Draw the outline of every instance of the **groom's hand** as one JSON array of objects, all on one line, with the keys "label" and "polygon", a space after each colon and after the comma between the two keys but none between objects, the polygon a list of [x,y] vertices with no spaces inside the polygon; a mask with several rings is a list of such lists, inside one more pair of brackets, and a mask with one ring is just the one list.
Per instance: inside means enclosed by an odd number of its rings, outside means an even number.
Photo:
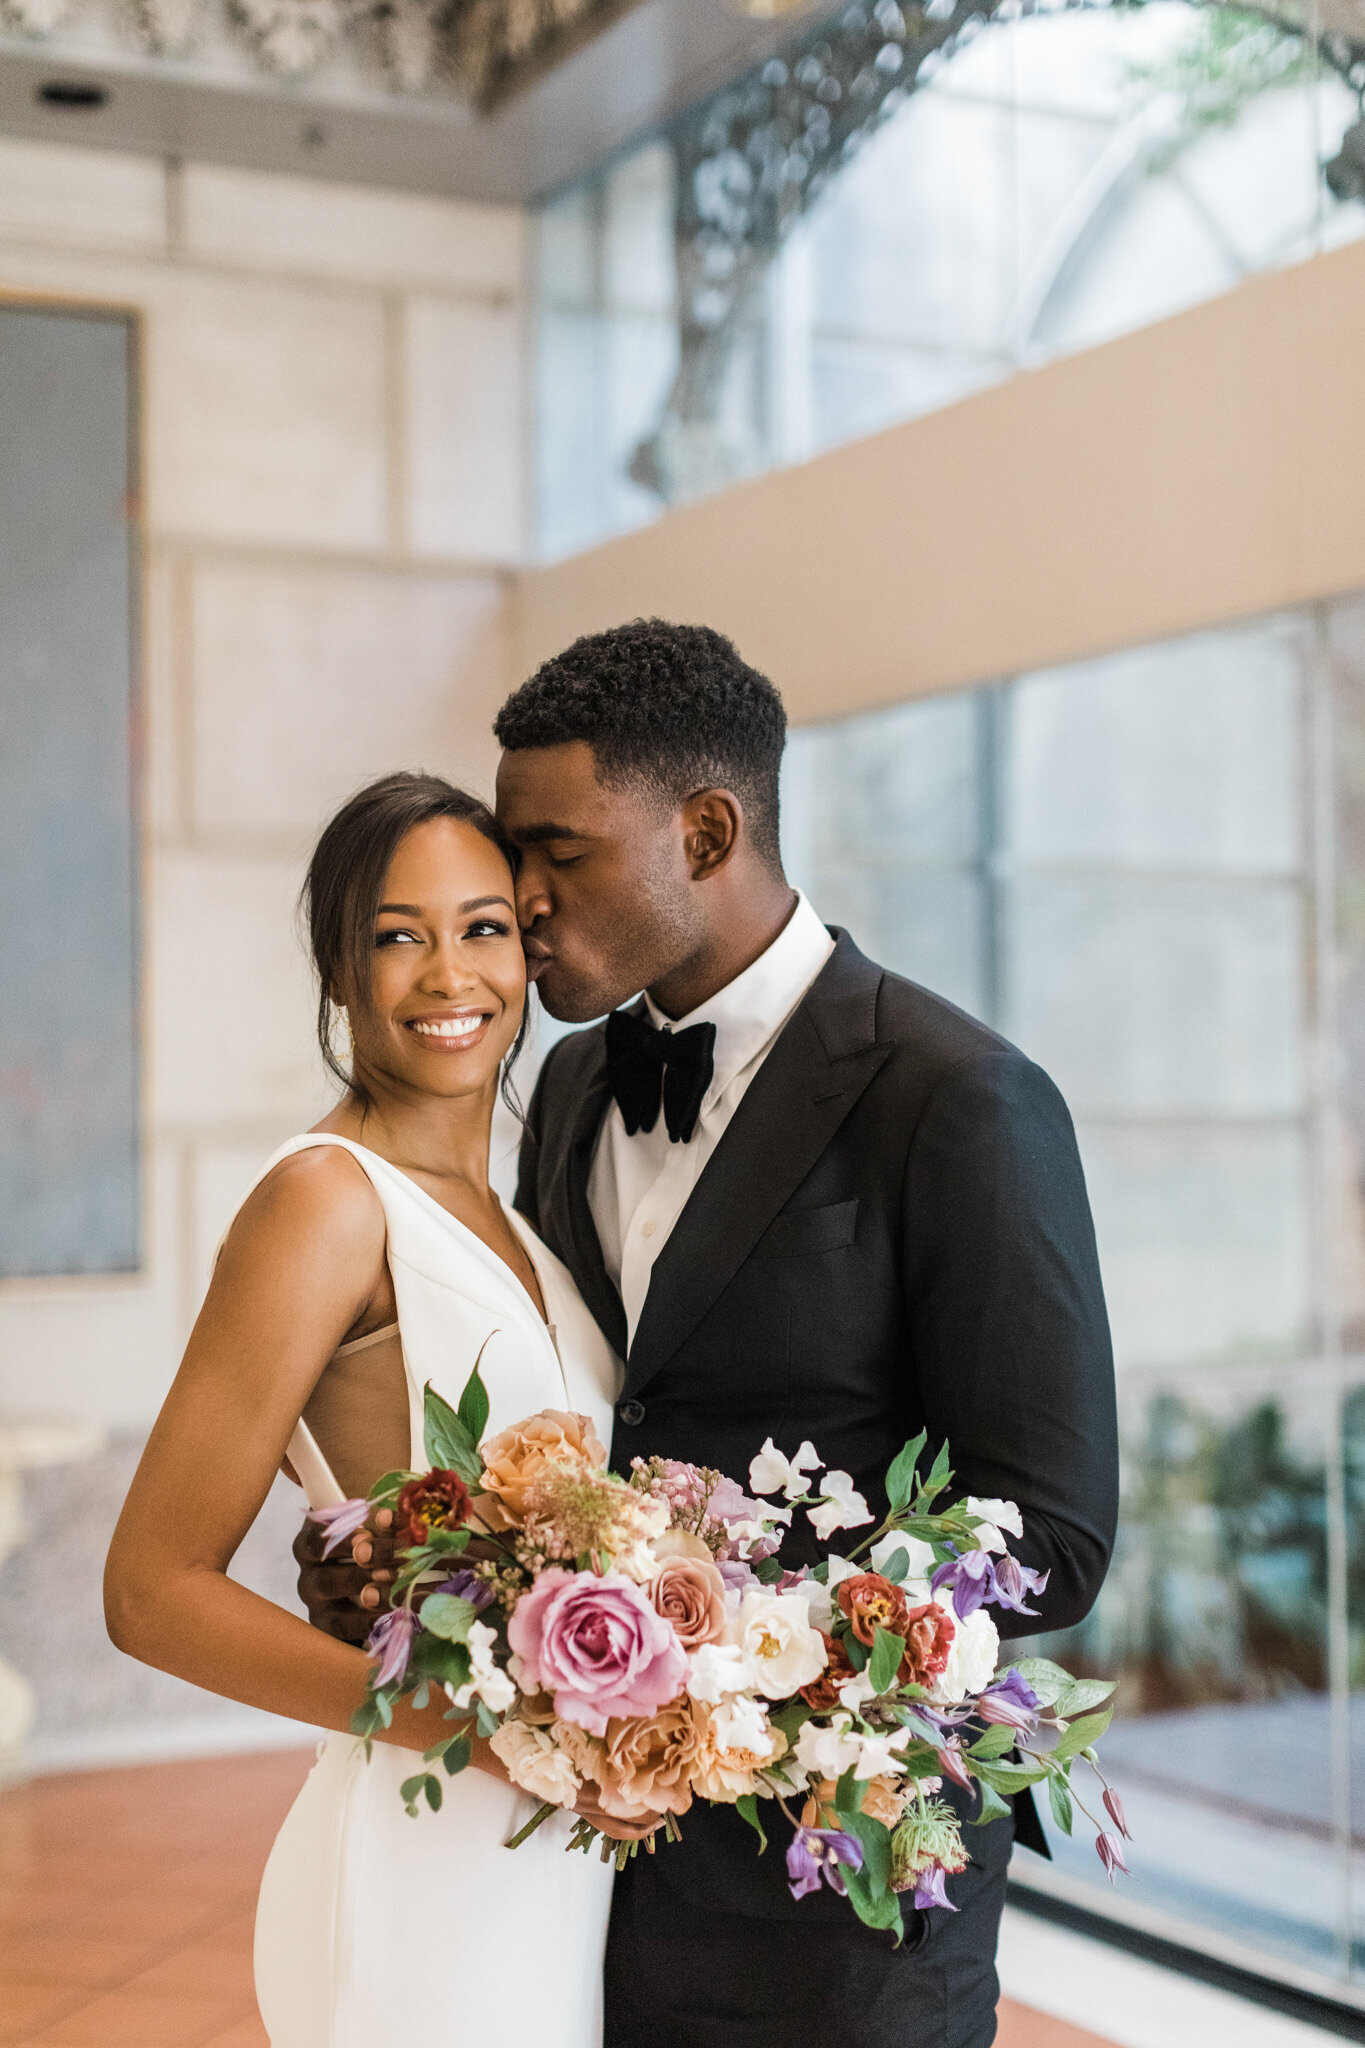
[{"label": "groom's hand", "polygon": [[312,1522],[305,1519],[293,1543],[293,1554],[299,1566],[298,1596],[307,1610],[310,1623],[336,1639],[363,1646],[378,1613],[387,1602],[393,1562],[392,1512],[382,1508],[374,1516],[375,1527],[362,1529],[351,1539],[350,1556],[338,1555],[323,1561],[325,1532]]}]

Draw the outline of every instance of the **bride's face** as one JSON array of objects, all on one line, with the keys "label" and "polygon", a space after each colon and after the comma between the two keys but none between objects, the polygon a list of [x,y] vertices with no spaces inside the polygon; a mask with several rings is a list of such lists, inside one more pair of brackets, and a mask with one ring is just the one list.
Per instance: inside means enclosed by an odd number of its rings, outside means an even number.
[{"label": "bride's face", "polygon": [[353,1003],[350,1012],[358,1068],[390,1077],[424,1093],[449,1097],[482,1090],[495,1083],[500,1065],[519,1029],[526,998],[526,966],[515,913],[513,877],[501,851],[470,823],[439,817],[409,831],[397,847],[387,874],[375,923],[369,1009]]}]

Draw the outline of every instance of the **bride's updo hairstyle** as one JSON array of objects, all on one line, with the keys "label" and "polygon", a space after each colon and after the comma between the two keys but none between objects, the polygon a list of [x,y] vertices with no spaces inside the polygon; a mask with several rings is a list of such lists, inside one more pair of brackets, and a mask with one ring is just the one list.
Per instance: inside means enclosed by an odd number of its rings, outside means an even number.
[{"label": "bride's updo hairstyle", "polygon": [[[317,1037],[324,1064],[337,1081],[363,1098],[363,1091],[338,1060],[332,1042],[337,1009],[344,1005],[369,1008],[375,918],[386,877],[397,847],[410,830],[436,819],[448,818],[469,824],[500,850],[515,876],[520,856],[489,808],[477,798],[435,775],[400,771],[383,777],[353,795],[324,828],[310,862],[300,902],[319,986]],[[526,1015],[504,1066],[504,1079],[524,1040]]]}]

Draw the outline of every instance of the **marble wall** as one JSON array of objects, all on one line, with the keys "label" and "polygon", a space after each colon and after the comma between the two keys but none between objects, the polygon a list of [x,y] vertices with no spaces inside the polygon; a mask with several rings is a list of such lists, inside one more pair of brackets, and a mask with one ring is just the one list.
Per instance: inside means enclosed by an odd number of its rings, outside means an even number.
[{"label": "marble wall", "polygon": [[[0,1415],[94,1417],[112,1436],[104,1462],[29,1480],[29,1542],[0,1571],[0,1642],[40,1689],[39,1759],[53,1762],[157,1747],[253,1738],[235,1710],[139,1672],[103,1641],[96,1597],[75,1594],[55,1631],[35,1594],[97,1579],[131,1457],[174,1371],[220,1232],[259,1164],[281,1139],[314,1120],[329,1097],[311,1041],[313,998],[293,916],[303,865],[316,827],[353,786],[394,766],[430,767],[486,789],[494,760],[489,721],[507,683],[503,601],[524,535],[522,286],[525,222],[518,211],[0,138],[0,295],[135,307],[140,316],[144,571],[146,1270],[128,1279],[0,1283]],[[246,1576],[286,1597],[295,1502],[281,1496],[253,1532]]]}]

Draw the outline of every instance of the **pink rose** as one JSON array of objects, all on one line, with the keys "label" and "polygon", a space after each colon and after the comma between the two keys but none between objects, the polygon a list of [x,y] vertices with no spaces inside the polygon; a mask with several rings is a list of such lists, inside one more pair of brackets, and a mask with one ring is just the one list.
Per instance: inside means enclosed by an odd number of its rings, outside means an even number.
[{"label": "pink rose", "polygon": [[645,1592],[620,1574],[570,1573],[553,1567],[542,1572],[531,1590],[518,1603],[509,1622],[509,1643],[522,1665],[519,1682],[525,1690],[551,1691],[558,1716],[601,1736],[609,1720],[649,1716],[682,1693],[687,1677],[686,1657],[672,1626],[654,1611]]}]

